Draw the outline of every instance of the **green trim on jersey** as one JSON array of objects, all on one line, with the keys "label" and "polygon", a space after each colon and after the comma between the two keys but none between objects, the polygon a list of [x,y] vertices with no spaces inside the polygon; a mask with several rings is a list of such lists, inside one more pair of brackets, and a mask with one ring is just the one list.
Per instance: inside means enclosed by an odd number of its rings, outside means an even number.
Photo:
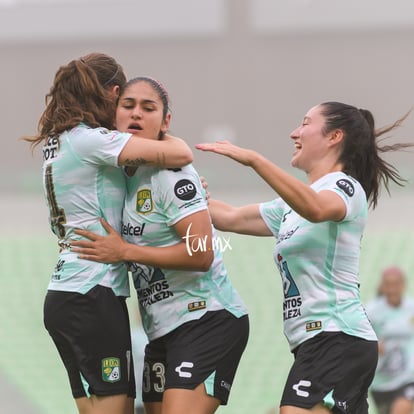
[{"label": "green trim on jersey", "polygon": [[367,200],[361,185],[351,177],[341,172],[325,175],[311,186],[315,191],[328,190],[333,191],[342,198],[346,206],[346,216],[341,222],[333,222],[311,223],[300,216],[294,211],[280,198],[260,205],[260,211],[263,219],[277,240],[273,256],[282,278],[284,296],[283,311],[284,331],[292,350],[305,341],[323,331],[341,331],[347,334],[371,340],[376,340],[375,334],[366,316],[360,297],[358,274],[359,268],[360,244],[367,217]]},{"label": "green trim on jersey", "polygon": [[[150,340],[163,336],[188,321],[198,319],[208,311],[226,309],[237,317],[247,314],[246,307],[231,283],[222,259],[222,251],[214,249],[214,262],[207,272],[188,271],[156,268],[135,263],[129,265],[137,292],[143,326]],[[207,209],[204,190],[197,173],[193,167],[189,165],[179,170],[172,170],[147,167],[138,169],[134,176],[127,180],[127,195],[123,218],[122,233],[126,240],[137,245],[160,246],[168,246],[183,242],[174,229],[174,224],[192,214]],[[217,236],[213,228],[213,244]]]},{"label": "green trim on jersey", "polygon": [[61,250],[48,287],[51,290],[85,293],[98,284],[113,289],[116,295],[129,297],[129,285],[126,264],[105,264],[79,259],[77,254],[70,251],[70,241],[82,238],[74,233],[75,228],[86,229],[102,235],[107,234],[100,222],[101,216],[119,232],[121,229],[121,220],[126,190],[125,179],[122,169],[118,167],[118,156],[132,135],[108,130],[104,128],[90,128],[83,124],[79,126],[61,134],[59,146],[56,139],[50,138],[44,147],[43,183],[46,200],[49,210],[49,220],[52,230],[57,237]]}]

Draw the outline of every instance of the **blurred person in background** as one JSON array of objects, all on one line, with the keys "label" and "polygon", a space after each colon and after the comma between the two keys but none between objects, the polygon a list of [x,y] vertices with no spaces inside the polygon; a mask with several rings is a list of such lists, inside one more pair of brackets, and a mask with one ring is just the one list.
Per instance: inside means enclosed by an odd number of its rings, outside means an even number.
[{"label": "blurred person in background", "polygon": [[341,413],[368,414],[368,389],[374,376],[378,355],[377,338],[361,303],[358,277],[359,271],[360,243],[367,217],[368,205],[376,206],[381,183],[388,189],[389,179],[401,185],[405,182],[393,167],[380,157],[380,153],[405,148],[410,144],[379,145],[378,137],[400,125],[404,117],[390,126],[376,131],[372,112],[339,102],[327,102],[315,106],[308,111],[300,125],[290,135],[295,149],[290,163],[307,174],[308,185],[289,174],[257,152],[236,146],[226,141],[198,144],[196,148],[226,156],[254,170],[279,195],[274,201],[237,207],[209,197],[209,208],[215,227],[220,230],[258,236],[274,236],[276,240],[274,258],[282,278],[284,298],[283,309],[284,331],[295,359],[287,379],[280,403],[280,414],[321,413]]},{"label": "blurred person in background", "polygon": [[377,408],[378,414],[411,414],[414,409],[414,300],[406,295],[406,278],[403,270],[397,266],[391,266],[382,271],[378,297],[369,302],[366,307],[368,316],[379,339],[379,360],[374,379],[370,388],[371,394]]},{"label": "blurred person in background", "polygon": [[[90,238],[92,242],[80,241],[72,243],[72,252],[78,252],[81,258],[110,263],[129,262],[135,286],[143,325],[149,340],[145,353],[142,391],[146,414],[213,414],[219,406],[227,404],[234,377],[248,340],[249,322],[246,307],[231,283],[224,265],[221,251],[214,247],[213,240],[217,240],[208,210],[205,193],[198,174],[191,164],[180,169],[163,169],[155,167],[126,168],[128,189],[123,217],[122,236],[103,221],[108,233],[107,238],[82,229],[78,234]],[[133,132],[156,141],[162,140],[169,127],[171,117],[168,94],[163,85],[152,78],[139,77],[129,81],[119,100],[116,121],[118,130]]]},{"label": "blurred person in background", "polygon": [[112,57],[99,53],[92,53],[59,67],[52,86],[46,97],[46,108],[40,119],[36,136],[24,137],[33,147],[43,143],[43,187],[49,211],[50,226],[58,241],[59,256],[49,284],[44,304],[44,323],[55,344],[67,371],[72,391],[80,414],[132,414],[135,384],[131,361],[131,337],[128,313],[125,300],[130,295],[126,264],[101,264],[83,260],[69,250],[71,241],[81,237],[73,232],[75,228],[89,229],[101,234],[106,234],[99,219],[104,218],[116,229],[121,230],[121,218],[126,189],[122,166],[156,165],[164,167],[180,167],[192,161],[192,151],[183,141],[169,136],[163,141],[144,140],[131,133],[114,130],[115,109],[120,89],[127,82],[123,69]]}]

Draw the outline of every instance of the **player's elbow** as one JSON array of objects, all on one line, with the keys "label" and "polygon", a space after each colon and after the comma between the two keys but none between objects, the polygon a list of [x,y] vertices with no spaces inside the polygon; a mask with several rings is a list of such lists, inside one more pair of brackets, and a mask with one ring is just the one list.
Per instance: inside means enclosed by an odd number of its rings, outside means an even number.
[{"label": "player's elbow", "polygon": [[196,265],[197,269],[196,270],[198,271],[207,272],[210,268],[213,262],[214,258],[214,254],[212,250],[210,248],[210,250],[203,252],[199,254],[195,258]]},{"label": "player's elbow", "polygon": [[182,163],[185,165],[187,165],[193,162],[194,158],[193,154],[190,149],[190,151],[189,152],[183,155]]}]

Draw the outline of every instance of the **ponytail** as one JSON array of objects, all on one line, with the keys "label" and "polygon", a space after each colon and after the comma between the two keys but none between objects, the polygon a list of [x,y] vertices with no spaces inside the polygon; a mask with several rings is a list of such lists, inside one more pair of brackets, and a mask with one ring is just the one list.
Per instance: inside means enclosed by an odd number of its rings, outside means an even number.
[{"label": "ponytail", "polygon": [[83,122],[90,127],[104,127],[110,129],[114,129],[114,122],[116,103],[108,88],[117,85],[121,88],[126,82],[126,78],[122,68],[112,57],[99,53],[92,53],[79,59],[74,60],[59,68],[55,75],[53,84],[45,98],[46,108],[40,118],[38,125],[38,135],[31,137],[22,137],[34,147],[49,137],[55,137],[59,142],[59,135],[66,130],[71,129]]},{"label": "ponytail", "polygon": [[343,130],[344,136],[344,142],[339,161],[343,164],[345,173],[353,177],[360,182],[366,194],[370,207],[375,208],[377,204],[382,184],[389,194],[390,180],[401,187],[407,182],[401,177],[397,169],[381,157],[381,153],[400,150],[414,146],[414,144],[402,143],[380,146],[382,140],[377,140],[380,136],[399,127],[409,114],[409,112],[389,126],[379,129],[375,129],[375,123],[373,115],[369,110],[361,109],[345,104],[337,102],[327,102],[322,104],[322,113],[325,118],[324,134],[337,129]]}]

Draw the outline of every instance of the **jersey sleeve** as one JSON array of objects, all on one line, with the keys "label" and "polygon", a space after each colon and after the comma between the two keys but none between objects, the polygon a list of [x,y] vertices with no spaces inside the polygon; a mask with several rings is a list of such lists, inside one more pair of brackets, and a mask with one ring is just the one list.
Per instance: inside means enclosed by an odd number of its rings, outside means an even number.
[{"label": "jersey sleeve", "polygon": [[99,165],[109,165],[118,167],[118,159],[119,155],[132,135],[129,133],[125,133],[114,130],[110,130],[103,128],[81,128],[78,133],[71,142],[71,144],[77,154],[80,154],[84,162]]},{"label": "jersey sleeve", "polygon": [[267,226],[271,231],[274,236],[277,237],[279,232],[280,225],[282,220],[285,203],[281,198],[277,198],[271,201],[262,203],[259,205],[260,213],[263,219]]},{"label": "jersey sleeve", "polygon": [[199,175],[191,165],[178,170],[171,169],[162,171],[156,182],[158,189],[159,201],[162,205],[163,210],[166,216],[168,225],[172,226],[182,219],[199,211],[207,209],[206,195],[201,183]]},{"label": "jersey sleeve", "polygon": [[367,209],[366,195],[360,183],[351,177],[341,173],[342,174],[329,176],[325,186],[320,190],[331,190],[340,196],[346,205],[346,214],[343,221],[347,221],[352,220],[360,216],[362,211]]}]

